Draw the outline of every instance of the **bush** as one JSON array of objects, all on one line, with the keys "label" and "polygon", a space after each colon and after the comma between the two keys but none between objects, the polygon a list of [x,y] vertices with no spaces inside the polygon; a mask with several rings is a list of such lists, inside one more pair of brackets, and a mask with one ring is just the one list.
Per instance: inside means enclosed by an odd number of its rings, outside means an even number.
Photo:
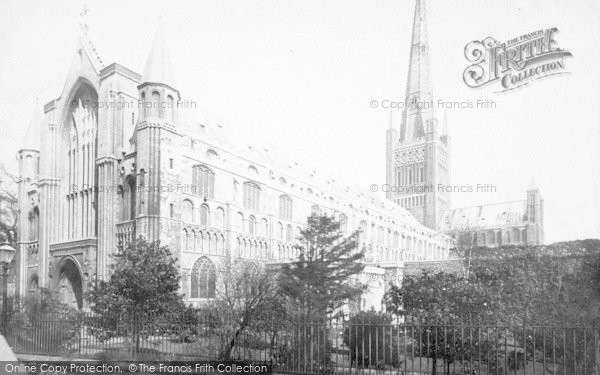
[{"label": "bush", "polygon": [[359,366],[383,368],[386,365],[399,366],[402,361],[399,355],[399,352],[403,353],[404,348],[398,340],[398,328],[392,325],[393,317],[388,314],[371,311],[362,311],[353,316],[345,326],[343,339],[345,344],[349,349],[352,362]]}]

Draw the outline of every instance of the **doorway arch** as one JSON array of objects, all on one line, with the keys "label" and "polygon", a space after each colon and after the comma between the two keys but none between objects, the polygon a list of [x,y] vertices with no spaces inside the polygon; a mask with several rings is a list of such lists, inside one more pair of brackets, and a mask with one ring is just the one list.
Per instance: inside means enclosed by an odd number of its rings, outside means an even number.
[{"label": "doorway arch", "polygon": [[77,309],[81,309],[83,306],[83,293],[81,272],[79,267],[75,260],[69,257],[63,260],[58,268],[57,291],[59,301],[62,303]]}]

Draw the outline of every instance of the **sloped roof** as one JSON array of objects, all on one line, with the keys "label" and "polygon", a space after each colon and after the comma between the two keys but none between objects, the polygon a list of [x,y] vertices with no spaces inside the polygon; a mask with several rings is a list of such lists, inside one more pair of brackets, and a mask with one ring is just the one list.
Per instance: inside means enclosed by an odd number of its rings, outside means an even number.
[{"label": "sloped roof", "polygon": [[148,82],[165,84],[174,89],[177,87],[169,52],[168,47],[163,36],[162,27],[159,25],[156,32],[152,46],[150,50],[140,82],[140,84]]},{"label": "sloped roof", "polygon": [[366,189],[347,183],[331,174],[318,169],[285,151],[256,139],[249,139],[240,134],[233,134],[233,130],[212,121],[206,119],[200,123],[187,121],[182,129],[186,133],[192,138],[215,148],[216,152],[220,150],[248,160],[249,163],[264,167],[286,177],[300,181],[317,192],[321,192],[326,196],[337,197],[349,201],[357,208],[361,206],[369,210],[373,215],[377,213],[395,219],[397,223],[403,223],[420,228],[427,232],[432,230],[421,225],[408,211],[391,201],[380,198]]},{"label": "sloped roof", "polygon": [[40,136],[41,126],[43,118],[42,112],[42,107],[36,102],[31,115],[27,130],[24,135],[21,144],[21,149],[32,150],[39,150],[40,144]]}]

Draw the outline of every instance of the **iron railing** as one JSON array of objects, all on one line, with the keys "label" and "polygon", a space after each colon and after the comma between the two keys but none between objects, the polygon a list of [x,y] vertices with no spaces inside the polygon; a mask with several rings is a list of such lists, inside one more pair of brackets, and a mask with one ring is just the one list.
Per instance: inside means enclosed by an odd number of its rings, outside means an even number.
[{"label": "iron railing", "polygon": [[5,336],[9,344],[16,353],[55,355],[65,358],[85,358],[103,360],[240,360],[267,364],[281,373],[362,374],[537,374],[587,375],[599,373],[599,329],[587,327],[514,326],[460,324],[377,324],[366,321],[359,323],[342,318],[319,322],[260,320],[249,322],[229,322],[210,316],[165,317],[159,318],[128,316],[99,316],[87,314],[39,314],[33,317],[25,314],[12,314]]}]

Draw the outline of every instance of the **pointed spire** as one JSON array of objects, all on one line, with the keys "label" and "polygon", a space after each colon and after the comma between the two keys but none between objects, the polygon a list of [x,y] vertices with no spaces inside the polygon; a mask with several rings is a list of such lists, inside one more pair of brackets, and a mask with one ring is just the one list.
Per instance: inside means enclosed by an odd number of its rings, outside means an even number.
[{"label": "pointed spire", "polygon": [[447,109],[444,109],[443,118],[442,127],[440,135],[443,136],[449,136],[448,127]]},{"label": "pointed spire", "polygon": [[433,116],[431,107],[432,95],[429,73],[429,46],[427,34],[426,14],[424,0],[416,0],[413,25],[406,94],[405,101],[406,105],[403,114],[403,119],[401,129],[401,141],[417,139],[425,134],[422,130],[423,123],[429,121]]},{"label": "pointed spire", "polygon": [[533,177],[532,176],[531,181],[527,190],[530,191],[532,191],[539,190],[537,186]]},{"label": "pointed spire", "polygon": [[27,129],[22,140],[21,146],[21,150],[32,150],[39,151],[40,141],[41,134],[40,134],[43,115],[41,110],[37,99],[36,98],[35,106],[31,115]]},{"label": "pointed spire", "polygon": [[154,40],[147,59],[140,83],[141,84],[147,83],[164,84],[176,91],[176,82],[174,76],[170,57],[167,44],[166,43],[163,34],[162,22],[160,22],[155,35]]},{"label": "pointed spire", "polygon": [[78,49],[84,49],[87,53],[93,66],[96,70],[98,72],[105,67],[105,65],[100,55],[89,34],[89,27],[87,21],[87,15],[90,11],[88,7],[84,4],[82,11],[80,13],[80,24],[79,22],[80,29]]}]

